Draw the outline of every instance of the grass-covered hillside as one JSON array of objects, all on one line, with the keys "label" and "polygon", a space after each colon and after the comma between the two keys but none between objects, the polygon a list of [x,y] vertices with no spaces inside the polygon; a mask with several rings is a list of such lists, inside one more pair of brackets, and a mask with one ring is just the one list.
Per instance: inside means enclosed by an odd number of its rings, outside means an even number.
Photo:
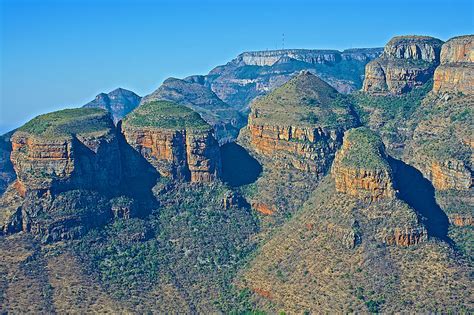
[{"label": "grass-covered hillside", "polygon": [[94,108],[78,108],[74,109],[67,109],[41,115],[31,120],[17,130],[29,133],[37,136],[48,137],[67,136],[73,134],[85,134],[89,133],[102,132],[113,127],[113,123],[109,115],[105,110]]},{"label": "grass-covered hillside", "polygon": [[132,126],[179,130],[187,129],[192,130],[206,130],[211,127],[202,119],[198,113],[187,107],[166,101],[152,101],[141,105],[125,117],[123,123]]},{"label": "grass-covered hillside", "polygon": [[388,163],[382,155],[384,145],[379,135],[374,131],[365,127],[360,127],[346,131],[344,141],[347,141],[349,145],[345,150],[345,154],[341,160],[342,164],[348,167],[352,167],[374,169],[388,169],[389,167]]},{"label": "grass-covered hillside", "polygon": [[350,100],[337,92],[334,88],[316,76],[308,72],[303,72],[275,90],[271,93],[256,100],[251,106],[253,115],[252,119],[255,124],[271,124],[283,126],[288,126],[311,127],[318,126],[325,127],[348,126],[355,124],[355,118],[352,114],[350,107]]}]

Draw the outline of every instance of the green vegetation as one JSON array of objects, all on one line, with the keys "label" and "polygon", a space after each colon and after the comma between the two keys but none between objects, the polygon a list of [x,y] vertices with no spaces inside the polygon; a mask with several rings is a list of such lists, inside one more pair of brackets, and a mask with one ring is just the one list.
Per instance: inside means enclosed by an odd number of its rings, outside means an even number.
[{"label": "green vegetation", "polygon": [[168,129],[180,129],[203,130],[209,129],[210,127],[201,117],[198,113],[187,107],[166,101],[153,101],[142,105],[141,105],[125,117],[124,124],[140,127],[148,127]]},{"label": "green vegetation", "polygon": [[345,140],[350,142],[349,148],[346,151],[341,162],[345,165],[350,167],[365,168],[374,169],[372,168],[381,169],[388,169],[389,165],[382,155],[383,149],[383,144],[381,139],[377,133],[365,127],[359,127],[359,128],[348,130],[345,135]]},{"label": "green vegetation", "polygon": [[107,112],[101,109],[95,108],[78,108],[74,109],[67,109],[41,115],[31,120],[17,130],[37,135],[47,137],[64,136],[75,134],[80,134],[96,132],[100,132],[111,128],[113,124]]},{"label": "green vegetation", "polygon": [[303,73],[292,79],[269,94],[259,99],[253,103],[252,109],[257,112],[257,116],[254,120],[262,119],[263,123],[274,123],[278,125],[291,126],[307,126],[336,127],[343,126],[350,127],[356,124],[356,117],[352,114],[351,105],[351,99],[345,96],[340,94],[333,88],[315,75],[308,73]]},{"label": "green vegetation", "polygon": [[194,305],[210,303],[209,296],[219,296],[217,307],[228,311],[232,309],[232,298],[225,294],[234,294],[230,287],[232,277],[256,245],[249,239],[257,230],[257,223],[249,209],[235,207],[224,211],[221,200],[228,189],[224,185],[216,183],[211,185],[197,185],[181,183],[173,186],[157,197],[161,206],[144,219],[119,220],[108,225],[103,229],[91,231],[87,236],[77,242],[75,249],[86,265],[88,270],[97,278],[105,289],[117,299],[121,300],[138,299],[161,283],[171,283],[179,293],[189,297]]}]

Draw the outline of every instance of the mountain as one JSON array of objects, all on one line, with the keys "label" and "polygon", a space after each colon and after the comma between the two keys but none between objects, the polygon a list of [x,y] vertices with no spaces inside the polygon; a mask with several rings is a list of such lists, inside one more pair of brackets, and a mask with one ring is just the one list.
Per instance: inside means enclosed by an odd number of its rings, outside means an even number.
[{"label": "mountain", "polygon": [[[389,40],[382,55],[371,50],[337,51],[293,50],[245,53],[227,65],[215,68],[215,75],[171,79],[115,124],[106,108],[67,109],[38,116],[0,140],[0,216],[0,313],[228,313],[233,314],[288,313],[472,313],[473,217],[472,91],[474,35],[464,35],[442,42],[427,36],[402,36]],[[333,70],[332,74],[353,73],[360,77],[364,64],[367,71],[361,90],[346,94],[315,68]],[[239,71],[261,83],[282,72],[285,80],[258,94],[254,85],[231,79]],[[231,118],[249,111],[248,123],[233,142],[238,126]],[[315,69],[296,69],[298,65],[313,65]],[[267,78],[262,71],[275,71]],[[372,69],[385,76],[373,76]]]},{"label": "mountain", "polygon": [[440,60],[440,52],[443,42],[436,38],[425,36],[398,36],[393,38],[387,43],[381,56],[367,64],[363,90],[370,93],[383,93],[400,94],[408,92],[415,87],[420,86],[427,82],[433,75],[434,71]]},{"label": "mountain", "polygon": [[250,104],[255,98],[265,95],[286,82],[303,70],[307,70],[317,75],[342,93],[349,93],[358,89],[362,86],[365,65],[371,60],[379,56],[382,50],[378,48],[347,49],[342,52],[334,50],[314,50],[296,49],[248,52],[244,52],[226,64],[215,68],[206,75],[196,75],[181,79],[169,78],[155,91],[143,99],[142,103],[152,100],[167,100],[187,106],[199,112],[204,119],[214,127],[220,144],[235,140],[240,129],[246,124],[246,117]]},{"label": "mountain", "polygon": [[182,105],[184,105],[198,112],[203,118],[207,122],[212,125],[216,133],[216,136],[220,143],[224,143],[236,138],[241,127],[245,126],[246,120],[243,114],[236,110],[226,103],[221,100],[211,89],[203,85],[202,76],[195,76],[186,78],[183,80],[172,78],[166,79],[159,88],[151,94],[146,96],[142,99],[141,104],[153,101],[160,100],[170,101]]},{"label": "mountain", "polygon": [[139,105],[141,97],[137,95],[133,92],[122,88],[118,88],[108,93],[101,93],[97,95],[95,99],[83,106],[83,107],[88,108],[101,108],[106,110],[111,113],[114,123],[116,123]]}]

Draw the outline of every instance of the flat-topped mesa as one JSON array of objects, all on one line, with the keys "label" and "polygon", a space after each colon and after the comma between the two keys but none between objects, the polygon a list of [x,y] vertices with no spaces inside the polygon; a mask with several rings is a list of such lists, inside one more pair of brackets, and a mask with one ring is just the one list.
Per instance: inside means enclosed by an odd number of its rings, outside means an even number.
[{"label": "flat-topped mesa", "polygon": [[29,191],[49,191],[58,192],[73,189],[95,189],[103,191],[108,191],[117,187],[121,180],[121,168],[118,142],[115,127],[108,113],[101,109],[89,108],[82,108],[78,109],[68,109],[38,116],[18,129],[11,138],[12,146],[11,161],[17,175],[15,186],[20,193],[24,194]]},{"label": "flat-topped mesa", "polygon": [[474,94],[474,35],[463,36],[455,37],[449,40],[442,46],[441,55],[441,65],[436,68],[434,75],[433,92],[437,93],[450,92],[461,92],[465,94]]},{"label": "flat-topped mesa", "polygon": [[331,171],[338,192],[344,193],[364,200],[375,201],[387,198],[395,198],[395,191],[393,187],[392,171],[388,163],[385,158],[384,146],[380,138],[376,133],[365,127],[351,129],[345,133],[343,145],[336,155]]},{"label": "flat-topped mesa", "polygon": [[348,100],[325,82],[311,73],[304,71],[271,93],[253,102],[249,117],[248,130],[251,149],[277,166],[292,167],[300,170],[314,172],[319,175],[327,171],[337,149],[342,142],[343,131],[357,125],[357,119],[352,113]]},{"label": "flat-topped mesa", "polygon": [[378,58],[370,62],[366,65],[365,78],[362,90],[369,93],[378,94],[402,94],[408,92],[414,88],[422,85],[433,77],[434,70],[440,61],[440,53],[443,42],[436,38],[425,36],[398,36],[391,39],[385,47],[382,55]]},{"label": "flat-topped mesa", "polygon": [[141,105],[124,119],[122,125],[122,131],[127,142],[153,165],[162,176],[194,182],[210,182],[219,176],[221,171],[221,163],[219,147],[217,142],[213,135],[213,129],[194,111],[184,106],[165,101],[152,101]]},{"label": "flat-topped mesa", "polygon": [[378,57],[382,50],[378,48],[369,48],[367,49],[349,49],[342,52],[335,50],[309,49],[287,49],[277,50],[259,51],[245,52],[239,55],[233,62],[238,63],[243,63],[244,65],[263,66],[271,66],[286,58],[290,58],[294,60],[301,61],[310,64],[333,64],[343,60],[353,60],[364,61]]}]

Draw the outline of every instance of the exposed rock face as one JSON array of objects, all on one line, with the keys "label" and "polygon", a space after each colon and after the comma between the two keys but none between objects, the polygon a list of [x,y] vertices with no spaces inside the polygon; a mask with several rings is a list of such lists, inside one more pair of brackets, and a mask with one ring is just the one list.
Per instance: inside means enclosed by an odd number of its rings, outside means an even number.
[{"label": "exposed rock face", "polygon": [[473,185],[472,180],[472,176],[470,170],[466,167],[462,161],[456,160],[446,160],[442,162],[434,161],[431,166],[429,177],[431,178],[433,186],[437,189],[440,190],[456,189],[457,190],[467,190]]},{"label": "exposed rock face", "polygon": [[[201,119],[197,113],[183,106],[167,102],[150,102],[142,105],[123,121],[122,130],[127,142],[153,165],[161,175],[175,179],[189,180],[193,182],[209,182],[218,177],[221,171],[221,164],[219,146],[213,135],[213,129]],[[144,115],[150,119],[142,124],[141,120]]]},{"label": "exposed rock face", "polygon": [[[91,109],[89,110],[66,110],[40,116],[36,118],[14,133],[11,139],[12,143],[12,149],[11,160],[18,178],[16,186],[21,194],[34,190],[42,190],[63,191],[73,189],[95,189],[103,191],[113,189],[119,185],[121,180],[120,154],[114,126],[108,115],[101,110]],[[51,120],[58,119],[62,115],[69,115],[74,116],[71,121],[37,133],[33,126]]]},{"label": "exposed rock face", "polygon": [[427,240],[427,233],[424,228],[406,229],[402,230],[397,228],[393,233],[393,235],[386,236],[385,242],[389,245],[395,245],[404,247],[418,244]]},{"label": "exposed rock face", "polygon": [[199,113],[203,119],[213,127],[216,133],[216,137],[220,143],[224,143],[236,138],[241,127],[245,126],[246,120],[243,114],[220,99],[209,87],[205,85],[205,78],[202,76],[192,76],[182,80],[173,78],[166,79],[159,88],[151,94],[146,96],[142,99],[141,104],[153,101],[162,100],[171,102],[189,107]]},{"label": "exposed rock face", "polygon": [[14,171],[13,166],[10,160],[11,150],[12,152],[12,146],[10,138],[13,133],[13,131],[0,136],[0,197],[7,188],[9,184],[15,180],[16,175]]},{"label": "exposed rock face", "polygon": [[449,215],[449,220],[452,225],[461,227],[466,226],[474,226],[474,219],[473,215],[469,215],[453,214],[454,215]]},{"label": "exposed rock face", "polygon": [[442,41],[431,37],[421,36],[399,36],[390,40],[385,47],[382,55],[378,58],[370,62],[366,65],[365,78],[362,91],[378,94],[401,94],[407,92],[416,87],[422,85],[432,78],[434,70],[439,63]]},{"label": "exposed rock face", "polygon": [[362,128],[352,129],[346,132],[344,138],[343,146],[337,153],[332,168],[331,173],[335,181],[336,191],[350,195],[365,200],[375,201],[387,198],[395,198],[395,191],[393,187],[392,172],[388,164],[384,159],[385,154],[383,144],[378,136],[372,131],[366,128]]},{"label": "exposed rock face", "polygon": [[433,90],[435,93],[448,92],[461,92],[465,94],[474,94],[474,35],[468,35],[453,38],[449,40],[442,46],[441,55],[441,65],[437,67],[434,76]]},{"label": "exposed rock face", "polygon": [[352,114],[348,104],[335,104],[335,99],[339,96],[336,90],[317,77],[308,72],[304,72],[267,96],[256,101],[252,104],[248,127],[249,139],[253,150],[267,159],[272,160],[273,164],[283,167],[291,167],[301,170],[322,174],[328,169],[336,150],[341,143],[342,134],[344,130],[356,124],[356,119]]},{"label": "exposed rock face", "polygon": [[112,116],[114,123],[116,123],[140,104],[141,97],[131,91],[119,88],[114,90],[107,94],[105,93],[101,93],[92,101],[82,107],[89,108],[99,108],[107,110]]}]

